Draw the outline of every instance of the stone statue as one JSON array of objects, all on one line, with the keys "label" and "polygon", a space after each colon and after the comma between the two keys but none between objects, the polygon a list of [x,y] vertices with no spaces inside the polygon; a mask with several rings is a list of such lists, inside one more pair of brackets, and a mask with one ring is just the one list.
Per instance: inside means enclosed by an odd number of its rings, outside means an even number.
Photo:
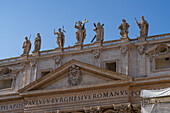
[{"label": "stone statue", "polygon": [[[80,21],[79,20],[78,25],[77,27],[77,22],[75,22],[75,26],[73,26],[77,29],[76,34],[77,43],[75,44],[80,45],[82,45],[86,36],[86,34],[85,23],[89,21],[85,21],[87,20],[85,18],[83,22]],[[82,24],[83,23],[83,26]]]},{"label": "stone statue", "polygon": [[20,56],[24,56],[29,55],[29,54],[31,47],[31,43],[29,39],[28,41],[28,37],[25,37],[25,40],[22,47],[23,49],[23,54]]},{"label": "stone statue", "polygon": [[61,32],[61,28],[59,28],[57,33],[56,31],[55,33],[55,28],[54,31],[54,35],[58,34],[57,35],[59,36],[56,37],[57,41],[58,47],[62,47],[63,49],[65,41],[65,36],[63,32]]},{"label": "stone statue", "polygon": [[33,53],[38,52],[39,52],[39,51],[41,47],[41,37],[39,33],[37,33],[37,37],[35,38],[34,47]]},{"label": "stone statue", "polygon": [[141,22],[138,23],[138,22],[135,17],[136,23],[139,27],[140,29],[140,37],[147,37],[148,33],[149,24],[147,22],[144,18],[144,16],[141,16]]},{"label": "stone statue", "polygon": [[128,38],[128,35],[129,31],[128,30],[130,26],[128,23],[127,24],[125,19],[122,19],[123,24],[122,22],[120,26],[119,24],[118,31],[120,28],[120,34],[122,37],[123,38]]},{"label": "stone statue", "polygon": [[92,30],[96,31],[96,34],[94,38],[96,37],[96,42],[103,42],[104,38],[104,27],[103,29],[104,24],[102,25],[100,25],[99,21],[97,24],[97,27],[95,23],[94,24],[95,28]]}]

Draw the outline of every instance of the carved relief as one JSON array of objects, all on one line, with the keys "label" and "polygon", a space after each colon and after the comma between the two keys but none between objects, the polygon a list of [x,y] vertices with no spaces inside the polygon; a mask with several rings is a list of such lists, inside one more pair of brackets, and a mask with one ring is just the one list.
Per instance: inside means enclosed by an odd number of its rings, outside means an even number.
[{"label": "carved relief", "polygon": [[12,72],[12,70],[11,69],[6,67],[7,68],[4,68],[0,69],[0,76],[9,76]]},{"label": "carved relief", "polygon": [[144,46],[138,46],[137,49],[141,55],[142,54],[144,53]]},{"label": "carved relief", "polygon": [[94,107],[84,108],[85,113],[102,113],[103,110],[102,109],[100,106],[96,106]]},{"label": "carved relief", "polygon": [[161,55],[169,53],[170,49],[170,44],[158,44],[160,45],[156,45],[146,50],[147,55],[148,54],[157,55]]},{"label": "carved relief", "polygon": [[100,51],[99,50],[95,50],[93,53],[95,58],[99,58],[100,56]]},{"label": "carved relief", "polygon": [[36,63],[37,63],[36,59],[33,59],[33,61],[32,59],[30,63],[31,67],[35,67]]},{"label": "carved relief", "polygon": [[123,45],[120,49],[122,54],[126,54],[128,51],[128,47],[124,46]]},{"label": "carved relief", "polygon": [[119,113],[120,112],[130,112],[132,109],[132,107],[130,103],[126,103],[128,104],[113,104],[113,109],[114,111]]},{"label": "carved relief", "polygon": [[77,66],[73,64],[70,68],[69,70],[68,77],[68,82],[70,86],[75,86],[80,85],[81,82],[83,78],[83,74],[80,70],[80,67]]},{"label": "carved relief", "polygon": [[61,60],[61,56],[57,56],[55,60],[56,64],[60,64]]}]

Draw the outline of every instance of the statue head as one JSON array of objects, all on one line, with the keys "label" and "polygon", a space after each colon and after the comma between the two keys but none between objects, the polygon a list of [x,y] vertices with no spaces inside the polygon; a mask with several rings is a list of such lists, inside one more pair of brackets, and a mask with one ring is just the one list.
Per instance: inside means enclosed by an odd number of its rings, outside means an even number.
[{"label": "statue head", "polygon": [[25,40],[28,40],[28,37],[25,37]]},{"label": "statue head", "polygon": [[40,33],[37,33],[37,36],[40,36]]},{"label": "statue head", "polygon": [[144,20],[144,16],[141,16],[141,20]]},{"label": "statue head", "polygon": [[99,23],[98,21],[97,26],[100,26],[100,22]]},{"label": "statue head", "polygon": [[126,20],[124,19],[121,20],[123,21],[121,22],[126,23]]},{"label": "statue head", "polygon": [[78,24],[78,26],[81,26],[81,21],[79,21]]},{"label": "statue head", "polygon": [[61,28],[59,28],[58,31],[61,32]]}]

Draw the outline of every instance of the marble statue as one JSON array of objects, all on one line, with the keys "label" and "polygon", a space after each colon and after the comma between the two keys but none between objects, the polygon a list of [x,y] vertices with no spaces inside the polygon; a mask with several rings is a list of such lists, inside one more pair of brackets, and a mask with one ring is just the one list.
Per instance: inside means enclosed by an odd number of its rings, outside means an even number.
[{"label": "marble statue", "polygon": [[61,32],[61,27],[60,29],[59,27],[58,32],[55,32],[55,28],[54,30],[54,34],[55,36],[57,34],[57,38],[56,36],[58,47],[62,47],[63,49],[65,41],[65,36],[63,32]]},{"label": "marble statue", "polygon": [[104,30],[103,25],[105,24],[101,25],[98,21],[97,26],[96,26],[95,22],[94,24],[95,28],[92,30],[96,31],[96,34],[94,38],[96,37],[96,42],[103,42],[104,38]]},{"label": "marble statue", "polygon": [[149,24],[147,22],[144,18],[144,16],[141,16],[141,20],[138,24],[138,22],[135,17],[136,23],[139,27],[140,29],[140,37],[147,37],[148,33]]},{"label": "marble statue", "polygon": [[31,43],[29,39],[28,41],[28,37],[25,37],[25,40],[22,47],[23,48],[23,52],[22,56],[24,56],[29,55],[29,54],[31,47]]},{"label": "marble statue", "polygon": [[120,29],[120,34],[122,37],[123,38],[128,38],[128,35],[129,31],[128,30],[130,26],[128,23],[127,24],[125,19],[122,19],[122,23],[119,25],[118,30]]},{"label": "marble statue", "polygon": [[35,38],[34,47],[33,53],[38,52],[39,52],[39,51],[41,47],[41,37],[39,33],[37,33],[37,37]]},{"label": "marble statue", "polygon": [[[73,26],[77,29],[76,34],[77,43],[75,44],[80,45],[82,45],[86,36],[86,34],[85,23],[89,21],[85,21],[87,20],[85,18],[83,22],[79,21],[78,23],[78,27],[77,24],[77,22],[75,22],[75,26]],[[83,25],[82,26],[82,24],[83,24]]]}]

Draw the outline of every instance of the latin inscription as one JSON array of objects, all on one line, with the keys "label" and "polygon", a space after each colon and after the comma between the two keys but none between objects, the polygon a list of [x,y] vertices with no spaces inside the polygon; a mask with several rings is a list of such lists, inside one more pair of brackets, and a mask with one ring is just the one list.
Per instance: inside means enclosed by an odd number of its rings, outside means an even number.
[{"label": "latin inscription", "polygon": [[[89,100],[95,100],[99,99],[114,98],[124,96],[128,96],[128,90],[113,90],[115,91],[110,91],[94,93],[90,93],[77,95],[69,96],[53,97],[37,99],[33,100],[28,100],[23,103],[17,103],[4,105],[0,105],[0,111],[7,111],[17,109],[23,109],[25,106],[28,107],[39,105],[57,104],[61,103],[76,102],[77,102]],[[133,96],[138,96],[140,95],[140,91],[131,91],[130,95]]]}]

